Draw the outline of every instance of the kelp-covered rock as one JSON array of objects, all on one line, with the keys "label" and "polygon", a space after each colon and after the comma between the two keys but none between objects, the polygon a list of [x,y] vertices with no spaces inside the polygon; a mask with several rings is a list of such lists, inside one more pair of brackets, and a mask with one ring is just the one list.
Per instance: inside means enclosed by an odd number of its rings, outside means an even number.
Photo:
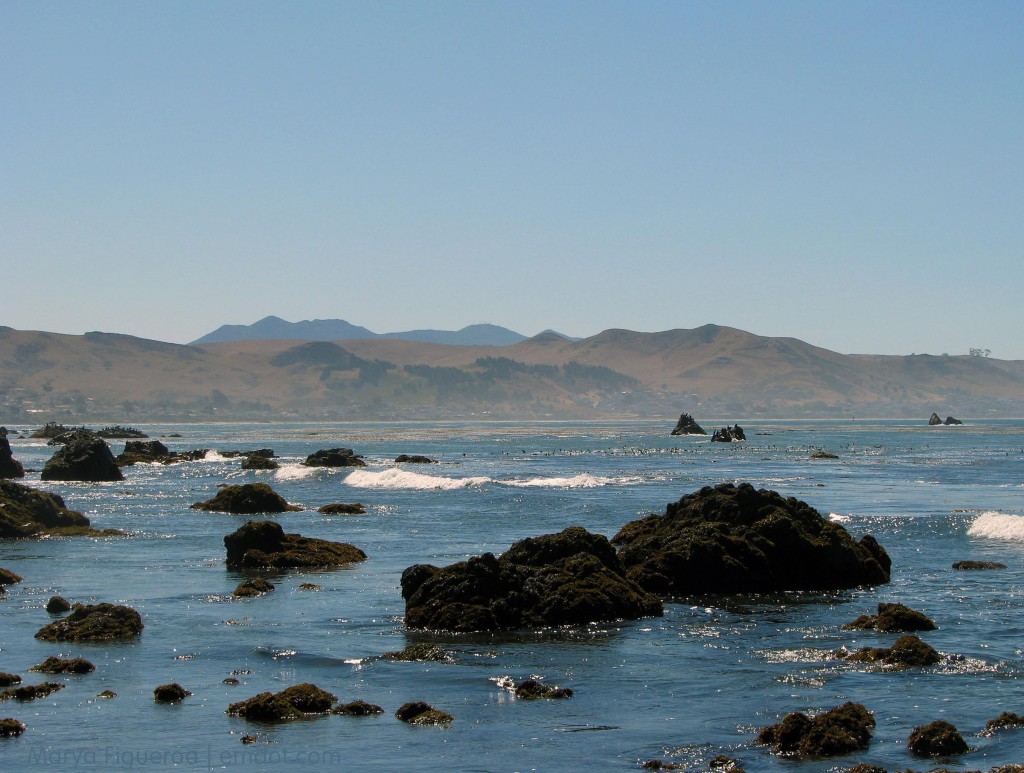
[{"label": "kelp-covered rock", "polygon": [[0,719],[0,737],[15,737],[20,736],[26,730],[27,726],[23,723],[13,718],[8,717]]},{"label": "kelp-covered rock", "polygon": [[908,748],[911,754],[921,757],[942,757],[960,754],[967,752],[969,748],[956,727],[947,721],[938,720],[926,725],[914,728],[908,738]]},{"label": "kelp-covered rock", "polygon": [[365,560],[367,554],[351,544],[306,537],[296,534],[286,534],[278,523],[271,521],[249,521],[234,532],[224,537],[228,567],[234,569],[246,567],[301,568],[321,568],[341,566]]},{"label": "kelp-covered rock", "polygon": [[1024,727],[1024,716],[1011,712],[1004,711],[997,718],[986,721],[982,735],[991,735],[997,730],[1007,728],[1019,728]]},{"label": "kelp-covered rock", "polygon": [[862,704],[848,702],[812,719],[801,712],[789,713],[780,723],[764,728],[756,740],[772,747],[776,754],[801,759],[812,759],[839,756],[868,748],[875,723],[874,718]]},{"label": "kelp-covered rock", "polygon": [[916,668],[934,665],[941,661],[941,655],[933,648],[914,634],[907,634],[898,638],[890,648],[880,648],[866,647],[851,653],[841,650],[835,654],[840,658],[855,662],[879,663],[900,668]]},{"label": "kelp-covered rock", "polygon": [[437,645],[426,643],[417,643],[409,645],[400,651],[388,652],[381,656],[381,660],[413,662],[442,662],[451,660],[451,656]]},{"label": "kelp-covered rock", "polygon": [[381,707],[361,700],[357,700],[347,703],[338,705],[332,709],[330,713],[338,715],[351,716],[369,716],[381,714],[385,711]]},{"label": "kelp-covered rock", "polygon": [[25,473],[24,469],[21,463],[14,459],[12,450],[6,436],[6,428],[0,428],[4,431],[0,433],[0,479],[11,479],[24,477]]},{"label": "kelp-covered rock", "polygon": [[21,702],[25,702],[44,698],[55,692],[64,689],[65,685],[61,683],[44,682],[36,685],[28,685],[11,689],[3,690],[0,694],[0,701],[13,699]]},{"label": "kelp-covered rock", "polygon": [[628,577],[653,594],[669,595],[839,589],[889,582],[890,559],[883,548],[868,534],[857,543],[842,526],[829,520],[805,502],[744,483],[737,486],[729,483],[701,489],[669,504],[663,516],[653,514],[625,525],[612,539]]},{"label": "kelp-covered rock", "polygon": [[34,666],[29,670],[49,674],[62,674],[66,673],[75,674],[85,674],[95,672],[95,665],[82,657],[68,659],[64,659],[54,656],[49,656],[41,663]]},{"label": "kelp-covered rock", "polygon": [[932,620],[922,613],[905,606],[901,603],[879,603],[877,609],[877,615],[862,615],[852,622],[842,626],[843,630],[875,630],[888,633],[935,630],[936,626]]},{"label": "kelp-covered rock", "polygon": [[348,448],[322,449],[308,456],[302,464],[306,466],[319,467],[361,467],[366,465],[361,456],[355,454],[353,450]]},{"label": "kelp-covered rock", "polygon": [[290,687],[278,693],[264,692],[244,701],[230,704],[226,713],[233,716],[238,716],[251,721],[270,722],[280,722],[301,719],[309,715],[329,713],[337,697],[308,682]]},{"label": "kelp-covered rock", "polygon": [[89,527],[89,520],[81,513],[67,509],[63,500],[59,495],[40,491],[14,482],[0,480],[0,538],[25,538],[56,530],[77,527]]},{"label": "kelp-covered rock", "polygon": [[997,570],[1006,569],[1007,565],[999,562],[995,562],[972,560],[963,560],[952,563],[952,569],[960,571],[974,571]]},{"label": "kelp-covered rock", "polygon": [[20,675],[13,674],[4,672],[0,672],[0,686],[5,688],[17,684],[21,683],[22,679]]},{"label": "kelp-covered rock", "polygon": [[186,697],[193,693],[185,689],[178,683],[171,683],[156,687],[153,692],[155,702],[164,703],[176,703],[182,701]]},{"label": "kelp-covered rock", "polygon": [[564,699],[572,697],[574,693],[570,688],[564,688],[553,685],[547,685],[535,679],[527,679],[515,686],[514,691],[516,698],[525,700],[548,699]]},{"label": "kelp-covered rock", "polygon": [[49,481],[77,481],[94,482],[117,481],[123,480],[123,475],[108,446],[105,441],[92,433],[78,431],[45,463],[40,480]]},{"label": "kelp-covered rock", "polygon": [[442,568],[415,564],[404,571],[401,579],[406,627],[459,631],[518,629],[662,615],[661,601],[627,578],[608,540],[576,526],[558,533],[525,539],[513,544],[499,559],[490,553]]},{"label": "kelp-covered rock", "polygon": [[280,467],[279,463],[272,456],[267,456],[260,452],[254,452],[243,456],[241,467],[244,470],[256,471],[261,470],[275,470]]},{"label": "kelp-covered rock", "polygon": [[289,504],[266,483],[248,483],[239,485],[229,485],[222,487],[214,497],[208,500],[191,505],[192,509],[235,514],[252,514],[275,513],[301,511],[301,507]]},{"label": "kelp-covered rock", "polygon": [[76,605],[69,616],[44,626],[35,634],[36,638],[48,641],[94,642],[126,639],[140,635],[144,627],[139,613],[130,607],[105,603],[91,605]]},{"label": "kelp-covered rock", "polygon": [[706,432],[689,413],[682,413],[675,427],[671,432],[671,435],[676,436],[699,435],[706,435]]},{"label": "kelp-covered rock", "polygon": [[445,725],[453,721],[454,717],[446,712],[437,709],[422,701],[405,703],[396,711],[395,716],[401,721],[416,725]]},{"label": "kelp-covered rock", "polygon": [[53,614],[62,614],[71,610],[72,606],[67,600],[60,596],[53,596],[48,601],[45,608],[48,613]]},{"label": "kelp-covered rock", "polygon": [[331,503],[318,508],[317,512],[330,515],[341,514],[365,514],[366,510],[364,505],[360,503]]},{"label": "kelp-covered rock", "polygon": [[274,590],[275,586],[267,580],[260,578],[254,578],[241,582],[234,590],[232,595],[237,598],[254,597],[266,594]]},{"label": "kelp-covered rock", "polygon": [[396,463],[428,464],[433,464],[437,461],[423,455],[411,455],[401,454],[394,459]]}]

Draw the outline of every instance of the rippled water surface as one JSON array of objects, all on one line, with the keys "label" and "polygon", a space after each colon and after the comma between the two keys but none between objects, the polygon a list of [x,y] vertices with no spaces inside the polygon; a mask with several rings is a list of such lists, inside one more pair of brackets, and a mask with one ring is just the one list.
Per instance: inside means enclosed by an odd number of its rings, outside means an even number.
[{"label": "rippled water surface", "polygon": [[[189,425],[141,427],[174,450],[273,448],[283,466],[275,472],[242,472],[239,460],[212,454],[205,461],[126,468],[126,481],[112,484],[40,483],[38,474],[54,449],[43,442],[12,435],[13,454],[30,470],[25,483],[58,493],[97,527],[123,529],[130,537],[0,542],[0,565],[25,577],[0,598],[0,671],[20,673],[27,683],[61,680],[67,688],[33,703],[0,703],[0,716],[14,716],[29,725],[21,738],[0,740],[3,770],[241,769],[524,770],[637,769],[644,760],[658,759],[701,771],[719,753],[737,758],[748,771],[841,770],[864,760],[893,770],[936,767],[905,752],[910,729],[939,718],[955,723],[974,750],[941,765],[966,770],[1024,761],[1024,729],[979,736],[986,721],[1005,711],[1024,713],[1024,589],[1024,421],[931,428],[915,422],[746,424],[747,443],[713,444],[706,438],[673,438],[657,423],[334,425]],[[404,631],[399,581],[402,570],[415,562],[443,565],[575,524],[610,537],[625,523],[703,486],[724,481],[744,481],[802,499],[858,536],[872,532],[894,559],[890,585],[831,594],[688,598],[669,603],[663,618],[510,635],[429,635]],[[366,563],[332,572],[289,572],[272,577],[277,590],[258,599],[230,599],[242,575],[225,569],[223,538],[248,518],[191,510],[188,505],[213,496],[219,484],[259,480],[305,509],[275,517],[287,531],[353,543],[369,554]],[[873,711],[877,724],[869,751],[825,763],[781,761],[753,741],[759,729],[792,711],[821,712],[851,699]],[[895,673],[835,659],[835,649],[889,645],[895,636],[840,629],[882,601],[900,601],[933,617],[940,629],[921,635],[944,655],[938,667]],[[43,605],[55,593],[74,601],[127,603],[141,612],[146,629],[135,643],[54,646],[33,637],[50,618]],[[385,714],[367,719],[332,716],[277,726],[254,725],[224,714],[229,702],[309,681],[348,701],[360,699],[383,706]],[[394,710],[409,700],[424,700],[456,716],[449,729],[410,727],[394,719]],[[534,677],[575,690],[569,701],[517,701],[499,680]],[[369,465],[359,470],[309,469],[298,463],[314,450],[351,446]],[[42,677],[27,669],[54,654],[87,657],[98,669],[86,676]],[[419,641],[434,641],[452,654],[450,663],[387,662],[377,657]],[[154,704],[152,689],[176,681],[194,694],[178,705]],[[960,559],[1000,561],[1009,568],[993,572],[955,572],[950,565]],[[367,507],[364,515],[322,515],[315,510],[325,503],[359,501]],[[400,453],[429,455],[438,465],[394,465]],[[811,460],[819,447],[838,455],[836,460]],[[105,688],[118,693],[111,701],[95,698]],[[258,735],[257,744],[241,745],[243,735]],[[237,670],[240,685],[222,683]]]}]

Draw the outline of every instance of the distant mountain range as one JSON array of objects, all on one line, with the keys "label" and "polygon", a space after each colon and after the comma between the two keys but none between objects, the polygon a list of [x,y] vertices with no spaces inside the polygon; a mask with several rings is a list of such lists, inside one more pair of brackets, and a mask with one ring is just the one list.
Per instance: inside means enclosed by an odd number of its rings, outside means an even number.
[{"label": "distant mountain range", "polygon": [[[0,327],[0,423],[113,423],[222,420],[269,421],[405,420],[460,418],[515,419],[655,418],[667,421],[667,432],[684,410],[703,423],[774,418],[928,417],[934,412],[944,417],[1024,416],[1024,361],[1004,361],[982,356],[904,356],[842,355],[792,338],[766,337],[715,325],[653,333],[611,330],[577,341],[549,332],[505,345],[481,344],[461,345],[378,335],[354,339],[340,327],[320,326],[332,340],[265,338],[190,345],[170,344],[123,335],[95,332],[77,336]],[[272,330],[274,319],[257,322]]]},{"label": "distant mountain range", "polygon": [[192,342],[193,345],[239,341],[266,340],[341,341],[371,339],[393,339],[463,346],[506,346],[526,340],[526,336],[496,325],[486,324],[474,324],[457,331],[432,330],[428,329],[380,334],[339,319],[290,322],[275,316],[268,316],[250,325],[224,325]]}]

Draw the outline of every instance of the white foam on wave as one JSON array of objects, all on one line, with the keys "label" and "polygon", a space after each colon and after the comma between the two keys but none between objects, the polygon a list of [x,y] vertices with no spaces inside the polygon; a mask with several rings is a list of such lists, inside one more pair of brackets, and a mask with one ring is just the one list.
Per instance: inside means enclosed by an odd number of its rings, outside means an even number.
[{"label": "white foam on wave", "polygon": [[851,516],[830,512],[828,515],[829,520],[838,523],[845,523],[851,521]]},{"label": "white foam on wave", "polygon": [[297,463],[282,466],[274,471],[274,478],[281,480],[297,480],[306,478],[317,474],[318,470],[324,468],[308,467]]},{"label": "white foam on wave", "polygon": [[1024,541],[1024,516],[1004,514],[992,511],[983,513],[976,518],[969,528],[967,534],[972,537],[1019,541]]},{"label": "white foam on wave", "polygon": [[481,485],[491,482],[490,478],[482,477],[454,478],[424,474],[395,468],[389,468],[379,471],[358,469],[351,472],[344,481],[347,485],[358,488],[377,489],[452,490]]},{"label": "white foam on wave", "polygon": [[625,485],[634,485],[643,481],[639,478],[634,477],[614,478],[584,474],[568,477],[555,477],[551,478],[537,477],[525,480],[515,480],[501,481],[505,485],[526,488],[593,488],[616,484]]}]

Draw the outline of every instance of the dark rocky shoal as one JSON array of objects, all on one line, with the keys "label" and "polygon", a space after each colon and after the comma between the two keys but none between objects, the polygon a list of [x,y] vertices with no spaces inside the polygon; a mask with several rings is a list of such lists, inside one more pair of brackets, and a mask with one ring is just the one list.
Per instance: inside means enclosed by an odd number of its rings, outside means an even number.
[{"label": "dark rocky shoal", "polygon": [[889,648],[881,648],[865,647],[851,653],[841,650],[836,653],[837,657],[854,662],[879,663],[900,668],[917,668],[935,665],[941,661],[941,655],[933,648],[914,634],[906,634],[897,639],[895,643]]},{"label": "dark rocky shoal", "polygon": [[35,536],[49,531],[75,527],[89,527],[89,520],[81,513],[67,509],[63,499],[58,495],[33,489],[20,484],[8,481],[0,481],[0,538],[22,538]]},{"label": "dark rocky shoal", "polygon": [[889,582],[890,562],[887,552],[869,535],[856,542],[843,527],[827,519],[805,502],[744,483],[706,487],[668,505],[663,515],[653,514],[627,524],[612,538],[628,577],[650,592],[665,596],[701,593],[727,593],[841,589]]},{"label": "dark rocky shoal", "polygon": [[908,749],[913,756],[924,757],[945,757],[965,753],[970,749],[955,726],[945,720],[938,720],[926,725],[914,728],[908,738]]},{"label": "dark rocky shoal", "polygon": [[576,526],[558,533],[520,540],[498,558],[490,553],[442,568],[424,564],[407,567],[401,579],[406,627],[458,631],[510,630],[662,615],[662,602],[627,578],[608,540]]},{"label": "dark rocky shoal", "polygon": [[361,467],[366,465],[361,457],[355,454],[353,450],[348,448],[322,449],[310,455],[303,461],[304,466],[325,467],[347,467],[352,466]]},{"label": "dark rocky shoal", "polygon": [[171,683],[156,687],[153,692],[155,702],[164,703],[176,703],[181,701],[186,697],[193,693],[185,689],[178,683]]},{"label": "dark rocky shoal", "polygon": [[997,562],[993,562],[973,560],[963,560],[952,563],[952,569],[960,571],[974,571],[995,570],[1006,569],[1008,565]]},{"label": "dark rocky shoal", "polygon": [[85,674],[95,672],[95,665],[89,661],[81,657],[77,658],[65,659],[54,656],[49,656],[43,662],[32,667],[30,670],[42,673],[51,674],[60,674],[64,673],[79,674]]},{"label": "dark rocky shoal", "polygon": [[675,427],[670,434],[674,436],[699,435],[707,435],[706,431],[701,427],[691,415],[687,413],[682,413]]},{"label": "dark rocky shoal", "polygon": [[812,719],[799,711],[786,715],[780,723],[764,728],[757,738],[758,742],[771,746],[776,754],[801,759],[815,759],[833,757],[867,749],[875,726],[875,719],[862,704],[848,702]]},{"label": "dark rocky shoal", "polygon": [[336,700],[336,696],[310,683],[305,683],[287,688],[277,693],[264,692],[246,700],[229,705],[226,713],[233,716],[238,716],[251,721],[270,722],[282,722],[305,718],[309,715],[323,714],[328,713]]},{"label": "dark rocky shoal", "polygon": [[351,544],[306,537],[296,534],[286,534],[278,523],[271,521],[249,521],[234,532],[224,537],[228,567],[233,569],[270,567],[275,568],[326,568],[342,566],[366,560],[366,553]]},{"label": "dark rocky shoal", "polygon": [[248,483],[240,485],[228,485],[221,488],[215,496],[208,500],[195,503],[190,508],[206,511],[248,515],[270,513],[278,513],[300,511],[301,507],[289,504],[266,483]]},{"label": "dark rocky shoal", "polygon": [[401,454],[394,459],[396,463],[430,464],[436,463],[436,461],[428,457],[421,455],[411,455]]},{"label": "dark rocky shoal", "polygon": [[415,701],[404,704],[396,711],[395,715],[400,721],[416,725],[445,725],[453,721],[454,717],[446,712],[435,708],[422,701]]},{"label": "dark rocky shoal", "polygon": [[360,503],[331,503],[318,508],[319,513],[332,515],[337,514],[365,514],[366,510],[365,506]]},{"label": "dark rocky shoal", "polygon": [[935,630],[936,626],[933,621],[922,613],[905,606],[901,603],[886,603],[878,603],[876,615],[862,615],[852,622],[842,626],[843,630],[876,630],[880,632],[902,632]]},{"label": "dark rocky shoal", "polygon": [[140,635],[144,627],[139,613],[130,607],[105,603],[91,605],[76,605],[69,616],[44,626],[35,634],[36,638],[48,641],[94,642],[122,640]]}]

